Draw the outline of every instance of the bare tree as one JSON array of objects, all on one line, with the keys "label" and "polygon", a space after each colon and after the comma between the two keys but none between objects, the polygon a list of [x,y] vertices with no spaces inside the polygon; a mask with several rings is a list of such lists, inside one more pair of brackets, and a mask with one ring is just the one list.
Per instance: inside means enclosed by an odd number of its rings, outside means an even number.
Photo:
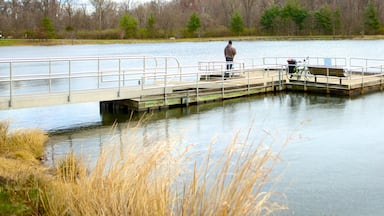
[{"label": "bare tree", "polygon": [[256,5],[258,1],[259,0],[241,0],[242,2],[244,13],[244,15],[245,23],[247,27],[251,27],[252,23],[251,22],[252,14],[253,10]]},{"label": "bare tree", "polygon": [[91,5],[93,6],[95,10],[94,15],[97,19],[97,24],[98,22],[97,29],[102,31],[103,27],[108,27],[103,25],[104,24],[110,24],[106,18],[108,18],[108,15],[113,15],[114,12],[116,8],[116,3],[111,0],[90,0]]},{"label": "bare tree", "polygon": [[[149,17],[155,18],[155,28],[159,30],[156,35],[174,36],[183,31],[192,12],[196,13],[201,21],[202,36],[205,31],[217,32],[210,35],[228,33],[230,20],[234,11],[239,11],[247,27],[261,27],[260,19],[266,9],[272,5],[277,5],[281,8],[294,1],[310,13],[317,11],[322,5],[328,5],[337,18],[338,22],[337,34],[357,34],[364,32],[364,11],[370,1],[374,5],[381,23],[384,23],[384,0],[378,0],[264,0],[154,0],[143,3],[139,0],[123,0],[118,3],[114,0],[89,0],[89,4],[78,4],[79,0],[0,0],[0,30],[6,35],[13,35],[20,38],[26,33],[36,31],[44,16],[49,18],[58,32],[63,32],[70,26],[91,38],[94,30],[114,29],[111,33],[117,29],[121,15],[128,13],[132,15],[138,20],[141,27],[145,27]],[[300,34],[310,34],[312,26],[310,15],[307,22]],[[285,28],[280,28],[275,34],[284,34]]]},{"label": "bare tree", "polygon": [[221,0],[221,3],[223,10],[225,18],[226,26],[229,26],[229,22],[234,11],[238,8],[239,8],[235,1],[229,0]]},{"label": "bare tree", "polygon": [[68,19],[67,22],[67,26],[72,26],[73,20],[72,21],[74,12],[73,4],[73,1],[75,0],[64,0],[63,5],[62,3],[63,9]]}]

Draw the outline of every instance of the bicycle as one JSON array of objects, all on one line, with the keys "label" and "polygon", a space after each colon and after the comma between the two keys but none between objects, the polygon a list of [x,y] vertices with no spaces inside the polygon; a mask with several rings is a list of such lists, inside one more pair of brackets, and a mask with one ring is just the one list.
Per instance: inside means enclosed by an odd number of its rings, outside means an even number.
[{"label": "bicycle", "polygon": [[288,71],[287,75],[289,75],[289,79],[291,79],[294,77],[298,80],[300,80],[302,75],[304,75],[304,78],[307,79],[307,75],[309,74],[308,65],[309,56],[302,60],[304,61],[297,61],[294,59],[289,59],[287,60],[288,64]]}]

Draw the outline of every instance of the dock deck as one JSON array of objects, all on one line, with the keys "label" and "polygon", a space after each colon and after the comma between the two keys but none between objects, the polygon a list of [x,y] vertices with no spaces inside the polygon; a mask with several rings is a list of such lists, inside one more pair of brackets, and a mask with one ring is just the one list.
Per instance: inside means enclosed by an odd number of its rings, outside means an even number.
[{"label": "dock deck", "polygon": [[309,92],[327,94],[334,95],[351,96],[355,96],[367,93],[378,91],[382,91],[384,87],[384,74],[380,73],[366,74],[358,72],[349,71],[347,76],[331,76],[321,75],[321,76],[310,74],[303,76],[299,79],[295,77],[290,78],[285,84],[285,88],[288,90]]},{"label": "dock deck", "polygon": [[[226,62],[202,62],[195,66],[182,67],[176,58],[172,57],[136,56],[105,56],[98,57],[54,58],[32,59],[0,59],[0,110],[13,109],[92,102],[100,102],[100,112],[112,112],[124,110],[142,111],[195,104],[265,93],[284,91],[301,91],[334,95],[353,96],[376,91],[382,91],[384,83],[384,60],[356,59],[349,60],[336,58],[325,61],[320,58],[306,58],[308,70],[301,74],[292,73],[286,57],[274,57],[258,59],[245,60],[233,63],[235,70],[226,71]],[[225,76],[228,72],[230,77]]]},{"label": "dock deck", "polygon": [[[191,104],[196,104],[229,99],[232,98],[240,97],[257,94],[280,91],[283,90],[282,85],[283,80],[278,78],[281,76],[281,72],[277,71],[266,71],[262,69],[257,70],[237,71],[233,71],[233,76],[227,77],[216,74],[212,76],[202,75],[198,81],[176,81],[168,82],[167,87],[167,92],[162,92],[158,94],[153,94],[116,102],[101,102],[101,109],[105,109],[111,112],[125,110],[143,111],[166,108],[176,106],[187,106]],[[165,85],[164,82],[157,82],[151,89],[161,89]]]}]

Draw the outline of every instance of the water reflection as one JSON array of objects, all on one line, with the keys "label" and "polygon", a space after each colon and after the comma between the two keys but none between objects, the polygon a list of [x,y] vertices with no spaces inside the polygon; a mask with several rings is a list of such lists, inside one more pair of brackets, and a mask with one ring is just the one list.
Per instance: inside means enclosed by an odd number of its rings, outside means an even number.
[{"label": "water reflection", "polygon": [[[93,125],[73,127],[69,130],[68,129],[52,131],[47,153],[49,161],[48,164],[54,163],[57,159],[72,151],[79,154],[91,154],[93,159],[97,158],[104,144],[113,141],[136,137],[141,138],[140,142],[144,144],[156,139],[168,142],[172,139],[179,139],[180,146],[189,143],[200,143],[199,145],[203,146],[209,143],[212,137],[218,134],[217,128],[230,132],[234,122],[238,119],[247,118],[245,115],[237,116],[239,110],[236,106],[239,104],[247,104],[259,99],[267,97],[263,95],[215,102],[163,110],[158,110],[147,113],[101,113],[102,125]],[[247,107],[252,110],[252,105]],[[131,135],[127,133],[136,133]]]},{"label": "water reflection", "polygon": [[134,131],[136,137],[140,137],[142,143],[147,143],[152,139],[163,139],[168,142],[172,138],[178,137],[181,146],[187,143],[197,143],[201,146],[208,144],[213,137],[219,137],[219,141],[229,140],[236,130],[245,131],[252,126],[258,130],[278,131],[280,138],[283,139],[293,133],[299,128],[302,122],[311,119],[311,109],[323,109],[326,113],[327,107],[331,109],[336,105],[338,110],[342,110],[348,98],[338,98],[323,96],[306,95],[299,93],[291,93],[289,94],[261,95],[202,104],[163,110],[156,110],[149,113],[101,113],[101,124],[73,127],[69,130],[57,130],[51,133],[50,148],[48,152],[50,161],[55,161],[55,157],[61,157],[71,151],[82,153],[93,154],[92,158],[96,158],[105,143],[110,142],[113,135],[114,141],[128,138],[127,133]]},{"label": "water reflection", "polygon": [[[245,132],[252,127],[250,140],[271,145],[277,152],[289,137],[290,141],[281,154],[282,163],[274,168],[276,173],[282,173],[281,182],[274,188],[286,194],[290,209],[287,214],[312,215],[379,215],[384,212],[382,205],[384,198],[384,187],[381,183],[384,179],[384,173],[380,171],[384,162],[382,155],[384,148],[381,136],[384,118],[382,107],[384,107],[383,92],[352,99],[345,97],[331,97],[319,95],[308,95],[300,93],[286,93],[273,95],[262,95],[160,111],[145,114],[146,120],[137,125],[144,115],[116,114],[102,114],[103,125],[96,128],[80,129],[51,136],[48,152],[50,163],[71,151],[86,155],[91,161],[96,159],[103,147],[112,142],[116,145],[128,144],[132,136],[138,141],[147,144],[154,140],[161,140],[165,142],[176,142],[180,148],[193,144],[193,152],[205,152],[214,136],[216,141],[214,152],[220,151],[224,144],[231,140],[237,131]],[[116,128],[111,127],[114,121],[119,123]]]}]

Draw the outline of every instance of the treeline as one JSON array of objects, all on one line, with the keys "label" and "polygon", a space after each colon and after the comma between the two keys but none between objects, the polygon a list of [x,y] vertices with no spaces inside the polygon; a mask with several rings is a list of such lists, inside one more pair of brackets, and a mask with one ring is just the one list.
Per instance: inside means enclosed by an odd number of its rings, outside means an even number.
[{"label": "treeline", "polygon": [[104,39],[147,38],[167,38],[235,36],[282,35],[300,36],[311,35],[355,35],[378,34],[384,33],[382,24],[384,20],[384,1],[380,0],[175,0],[169,1],[155,0],[145,3],[141,3],[130,0],[119,2],[111,0],[90,0],[86,3],[79,4],[77,0],[0,0],[0,32],[7,38],[35,38],[39,39],[62,38]]}]

